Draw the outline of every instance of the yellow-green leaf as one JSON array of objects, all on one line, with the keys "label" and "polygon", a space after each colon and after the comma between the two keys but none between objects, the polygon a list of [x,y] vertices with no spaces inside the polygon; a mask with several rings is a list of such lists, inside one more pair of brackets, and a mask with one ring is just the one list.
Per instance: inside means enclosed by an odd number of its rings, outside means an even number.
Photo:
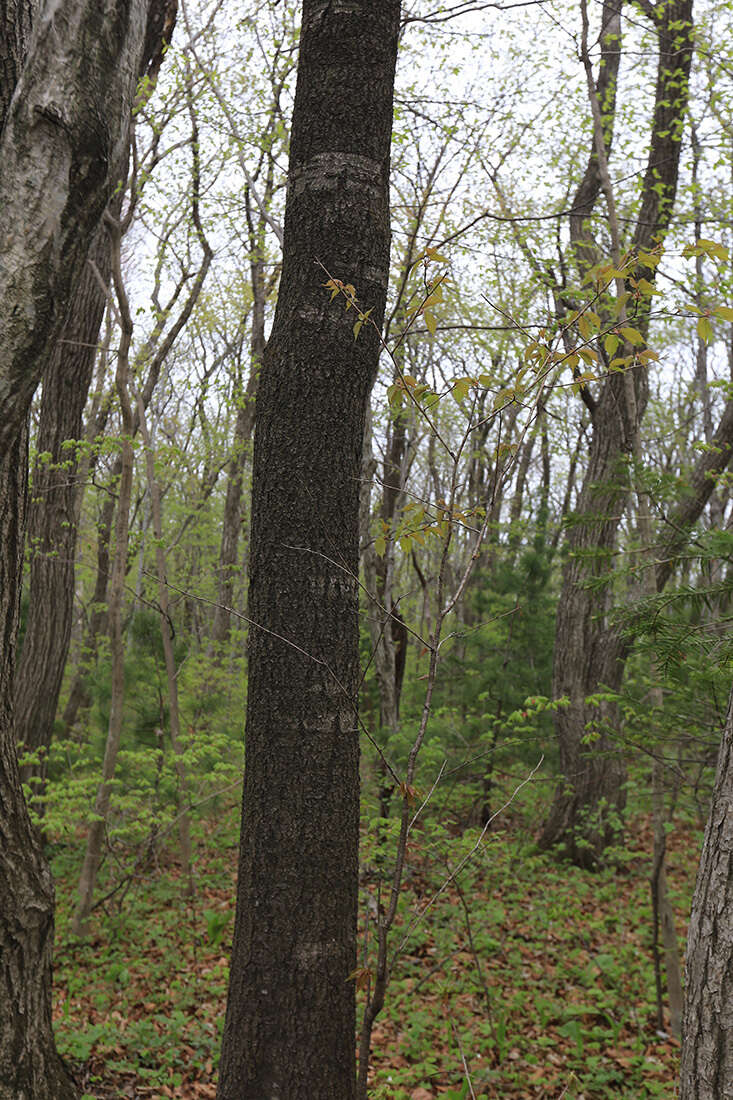
[{"label": "yellow-green leaf", "polygon": [[607,354],[612,357],[618,348],[621,342],[620,338],[616,335],[612,333],[608,333],[604,340],[604,347]]},{"label": "yellow-green leaf", "polygon": [[401,386],[397,384],[393,384],[388,387],[387,392],[388,403],[391,409],[398,409],[401,407],[403,398],[403,390]]},{"label": "yellow-green leaf", "polygon": [[644,338],[642,335],[636,328],[629,326],[620,327],[620,332],[627,341],[634,346],[642,346],[645,342]]},{"label": "yellow-green leaf", "polygon": [[706,239],[700,239],[697,246],[704,251],[709,256],[720,260],[724,262],[729,259],[729,252],[727,248],[718,242]]},{"label": "yellow-green leaf", "polygon": [[463,400],[467,395],[474,382],[472,378],[468,377],[458,378],[453,387],[453,394],[457,401]]}]

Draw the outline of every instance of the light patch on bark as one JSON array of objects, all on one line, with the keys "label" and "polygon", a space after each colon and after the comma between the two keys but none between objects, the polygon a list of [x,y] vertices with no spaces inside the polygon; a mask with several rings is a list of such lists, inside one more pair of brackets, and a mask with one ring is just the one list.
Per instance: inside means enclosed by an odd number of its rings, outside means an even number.
[{"label": "light patch on bark", "polygon": [[348,182],[350,188],[381,185],[382,165],[373,159],[357,154],[338,151],[318,154],[293,169],[291,177],[291,185],[295,196],[306,190],[334,190]]}]

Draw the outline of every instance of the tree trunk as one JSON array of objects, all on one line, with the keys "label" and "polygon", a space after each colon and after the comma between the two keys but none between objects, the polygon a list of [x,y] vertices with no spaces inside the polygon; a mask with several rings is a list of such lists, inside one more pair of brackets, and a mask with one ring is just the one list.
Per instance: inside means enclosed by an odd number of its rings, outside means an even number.
[{"label": "tree trunk", "polygon": [[[96,663],[99,636],[104,629],[107,617],[107,591],[109,579],[110,553],[110,542],[117,498],[110,489],[109,494],[104,498],[97,523],[97,565],[95,585],[91,603],[91,611],[81,646],[79,661],[75,670],[62,718],[62,737],[68,737],[77,719],[79,710],[90,706],[91,698],[87,684],[89,666]],[[116,464],[112,479],[113,486],[119,479],[119,471]]]},{"label": "tree trunk", "polygon": [[17,439],[0,458],[0,622],[3,631],[0,641],[0,880],[0,1054],[0,1100],[70,1100],[78,1095],[55,1050],[51,1018],[51,975],[54,927],[54,889],[50,871],[28,815],[21,787],[13,735],[12,691],[22,572],[27,466],[27,432],[24,426]]},{"label": "tree trunk", "polygon": [[260,381],[254,454],[249,613],[251,617],[245,776],[236,920],[218,1100],[245,1098],[349,1100],[355,1091],[355,985],[359,806],[357,696],[359,681],[358,639],[359,493],[365,414],[380,352],[379,335],[368,321],[354,341],[354,309],[346,311],[343,296],[330,303],[323,271],[354,285],[378,330],[382,324],[389,271],[389,150],[400,5],[398,0],[355,0],[347,5],[304,0],[297,85],[293,118],[281,288]]},{"label": "tree trunk", "polygon": [[220,548],[218,592],[212,627],[212,642],[220,648],[228,641],[231,627],[229,610],[233,605],[234,587],[238,565],[238,552],[242,513],[242,499],[245,464],[255,416],[254,406],[261,352],[260,359],[252,361],[251,372],[246,389],[240,392],[232,449],[232,457],[229,463]]},{"label": "tree trunk", "polygon": [[617,529],[629,492],[628,465],[631,443],[628,423],[618,424],[620,410],[625,410],[624,375],[610,375],[593,414],[593,434],[589,462],[569,537],[570,551],[564,568],[562,591],[557,610],[553,678],[553,698],[567,697],[568,704],[558,709],[554,723],[559,744],[562,779],[540,840],[541,846],[562,845],[564,855],[581,866],[594,866],[605,847],[620,835],[621,815],[625,806],[625,767],[615,739],[617,718],[613,701],[589,702],[588,698],[603,689],[614,693],[620,688],[624,666],[606,642],[613,558]]},{"label": "tree trunk", "polygon": [[[27,750],[40,755],[40,763],[21,769],[24,782],[35,776],[44,779],[61,684],[68,653],[72,625],[77,527],[83,483],[77,480],[78,457],[73,443],[82,435],[82,419],[93,371],[111,269],[110,238],[104,224],[98,227],[70,310],[44,377],[36,451],[51,458],[36,462],[32,479],[32,498],[29,505],[27,535],[30,546],[30,601],[22,648],[15,681],[15,737]],[[147,76],[145,95],[150,96],[160,67],[164,45],[168,44],[175,20],[177,0],[164,0],[151,6],[140,73]],[[117,184],[127,175],[127,143],[113,175]],[[111,217],[119,219],[122,203],[121,186],[110,202]]]},{"label": "tree trunk", "polygon": [[[613,701],[588,704],[588,697],[605,689],[619,690],[625,666],[607,612],[617,533],[630,491],[629,464],[633,449],[633,432],[641,422],[649,388],[642,368],[633,372],[633,405],[631,409],[624,374],[608,374],[597,401],[587,398],[593,420],[590,459],[568,539],[569,550],[557,612],[552,696],[566,696],[569,704],[555,712],[562,776],[539,842],[544,847],[559,846],[570,859],[582,866],[595,866],[608,844],[619,837],[625,803],[625,762],[616,740],[620,721]],[[635,253],[650,248],[665,237],[676,195],[681,144],[680,129],[686,106],[692,51],[692,0],[673,0],[650,9],[658,39],[659,57],[649,157],[642,189],[640,211],[631,246]],[[585,225],[602,187],[598,159],[594,151],[575,197],[570,233],[581,270],[601,254],[593,247]],[[618,65],[619,44],[610,37],[604,46],[605,56],[596,87],[599,102],[604,108],[603,81],[612,95],[612,65]],[[634,323],[645,333],[649,320],[641,316]],[[613,112],[613,103],[604,110],[604,126]],[[640,272],[653,282],[654,270]],[[607,147],[611,137],[607,130],[604,136]]]},{"label": "tree trunk", "polygon": [[28,47],[31,32],[39,0],[0,0],[0,133],[4,125],[9,105],[16,86]]},{"label": "tree trunk", "polygon": [[147,425],[144,405],[138,394],[137,409],[140,428],[146,452],[146,466],[148,489],[151,501],[152,524],[155,541],[156,567],[158,583],[158,605],[161,617],[161,633],[166,671],[169,707],[169,727],[178,784],[178,813],[177,817],[181,866],[184,882],[184,896],[193,898],[194,892],[187,776],[180,730],[180,716],[178,694],[177,671],[173,643],[173,628],[169,610],[166,552],[163,541],[162,510],[160,488],[155,473],[155,463],[152,441]]},{"label": "tree trunk", "polygon": [[78,498],[83,488],[76,480],[77,454],[75,443],[82,435],[82,418],[94,366],[96,344],[107,298],[90,265],[94,263],[106,284],[109,274],[109,237],[102,226],[93,244],[70,314],[44,378],[37,446],[41,458],[35,464],[32,479],[32,497],[29,503],[27,534],[30,552],[30,602],[15,683],[15,730],[20,749],[39,754],[39,763],[22,768],[24,782],[35,776],[45,778],[47,750],[50,746],[59,693],[69,647],[73,614]]},{"label": "tree trunk", "polygon": [[110,805],[112,785],[122,730],[124,699],[124,649],[123,610],[129,534],[129,517],[134,467],[133,436],[133,417],[129,391],[129,352],[133,331],[133,325],[122,282],[120,267],[120,234],[117,226],[114,244],[114,276],[121,317],[120,345],[117,355],[116,386],[121,411],[121,463],[115,531],[115,550],[110,581],[108,621],[109,625],[111,668],[110,712],[101,781],[96,794],[93,817],[89,826],[86,849],[80,878],[78,902],[71,923],[71,934],[82,939],[86,937]]},{"label": "tree trunk", "polygon": [[718,1100],[733,1095],[733,878],[730,873],[733,862],[733,692],[731,692],[726,720],[719,752],[716,778],[693,899],[686,960],[686,989],[682,1037],[680,1100]]},{"label": "tree trunk", "polygon": [[[25,64],[17,53],[14,58],[18,83],[0,135],[0,577],[0,628],[3,642],[0,657],[0,761],[2,788],[0,803],[0,958],[0,1100],[63,1100],[76,1094],[55,1052],[51,1024],[51,965],[54,917],[52,880],[26,812],[17,764],[13,718],[13,680],[23,553],[27,464],[27,417],[33,394],[50,357],[92,239],[114,187],[113,169],[124,146],[146,28],[146,0],[57,0],[38,16]],[[18,27],[6,23],[0,27],[5,55]],[[4,5],[1,14],[7,20],[22,11],[18,4]],[[21,7],[25,17],[31,14],[31,4]]]},{"label": "tree trunk", "polygon": [[[264,219],[260,218],[257,234],[252,223],[249,194],[246,198],[251,249],[250,276],[253,300],[250,347],[250,372],[247,385],[243,392],[237,384],[238,405],[231,460],[228,471],[219,563],[219,587],[212,628],[212,642],[221,647],[228,641],[231,627],[229,608],[232,608],[235,581],[238,568],[238,552],[240,532],[242,524],[242,498],[245,465],[255,419],[255,402],[261,365],[265,346],[265,313],[267,296],[264,262]],[[270,172],[265,191],[265,202],[270,203],[272,195],[272,176]]]}]

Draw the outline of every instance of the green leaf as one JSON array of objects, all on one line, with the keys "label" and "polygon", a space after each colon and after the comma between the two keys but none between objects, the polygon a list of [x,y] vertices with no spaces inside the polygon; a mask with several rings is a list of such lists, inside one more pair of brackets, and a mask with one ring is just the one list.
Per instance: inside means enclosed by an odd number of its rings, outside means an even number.
[{"label": "green leaf", "polygon": [[378,557],[383,557],[386,550],[386,539],[382,536],[378,536],[374,542],[375,551]]},{"label": "green leaf", "polygon": [[392,410],[398,409],[402,406],[403,394],[402,386],[395,384],[388,386],[387,393],[388,404]]},{"label": "green leaf", "polygon": [[726,321],[733,322],[733,307],[718,306],[714,311],[716,316]]},{"label": "green leaf", "polygon": [[590,337],[592,329],[588,319],[584,315],[578,318],[577,326],[581,335],[584,340],[588,340]]},{"label": "green leaf", "polygon": [[426,308],[436,303],[439,303],[443,301],[443,284],[439,283],[431,292],[423,304],[423,308]]},{"label": "green leaf", "polygon": [[708,317],[703,316],[698,319],[696,328],[698,337],[706,343],[709,342],[713,335],[713,327]]},{"label": "green leaf", "polygon": [[437,329],[437,321],[433,313],[426,309],[423,314],[426,326],[431,335],[434,336]]},{"label": "green leaf", "polygon": [[474,383],[473,379],[469,377],[458,378],[453,387],[453,394],[456,400],[459,401],[463,400],[466,396]]},{"label": "green leaf", "polygon": [[604,340],[604,347],[608,356],[613,357],[621,342],[620,338],[616,335],[612,333],[608,333]]},{"label": "green leaf", "polygon": [[725,262],[729,259],[729,252],[727,248],[718,242],[706,239],[700,239],[697,246],[710,257]]},{"label": "green leaf", "polygon": [[628,342],[634,346],[642,346],[645,342],[644,338],[642,335],[636,328],[629,326],[620,327],[620,332]]}]

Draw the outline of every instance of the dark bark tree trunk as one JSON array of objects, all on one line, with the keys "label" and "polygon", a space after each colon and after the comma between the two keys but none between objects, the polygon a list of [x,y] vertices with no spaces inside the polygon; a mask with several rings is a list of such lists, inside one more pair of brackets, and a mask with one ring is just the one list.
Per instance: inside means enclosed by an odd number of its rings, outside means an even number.
[{"label": "dark bark tree trunk", "polygon": [[37,0],[0,0],[0,133],[4,124],[7,111],[19,77],[23,62],[25,58],[35,14],[38,4]]},{"label": "dark bark tree trunk", "polygon": [[733,861],[733,695],[732,691],[719,752],[716,778],[693,899],[686,958],[686,989],[682,1033],[680,1100],[720,1100],[733,1094],[733,877],[730,872]]},{"label": "dark bark tree trunk", "polygon": [[[615,739],[619,721],[614,703],[589,706],[587,698],[607,687],[612,693],[620,687],[624,669],[607,615],[608,594],[596,583],[611,578],[617,533],[630,491],[629,468],[633,450],[633,441],[646,405],[648,386],[643,369],[634,370],[632,409],[624,374],[609,374],[596,401],[586,398],[591,410],[592,437],[588,467],[568,538],[568,556],[557,614],[552,696],[566,696],[569,704],[555,713],[562,776],[540,839],[541,847],[559,846],[578,865],[593,867],[607,845],[619,835],[625,800],[625,763]],[[692,0],[673,0],[649,9],[657,33],[659,57],[650,149],[639,214],[631,245],[634,252],[648,250],[665,237],[676,195],[683,120],[686,108],[692,52]],[[587,220],[602,189],[597,157],[592,154],[574,202],[570,233],[581,270],[600,256],[587,231]],[[606,118],[613,118],[612,100],[620,43],[608,38],[596,91]],[[645,333],[648,320],[636,317],[635,324]],[[609,19],[617,20],[618,8],[611,2]],[[653,269],[641,273],[653,282]]]},{"label": "dark bark tree trunk", "polygon": [[77,1094],[54,1047],[51,1019],[51,973],[54,925],[54,889],[50,871],[30,822],[22,793],[13,736],[12,691],[22,572],[27,466],[27,432],[24,425],[13,443],[0,457],[0,646],[0,870],[0,1045],[0,1100],[17,1100],[22,1096],[34,1100],[72,1100]]},{"label": "dark bark tree trunk", "polygon": [[[51,1021],[51,973],[54,919],[54,896],[51,875],[30,822],[20,786],[13,722],[13,685],[24,536],[27,466],[27,416],[33,393],[50,358],[90,244],[114,186],[113,170],[124,146],[145,34],[148,4],[144,1],[59,0],[38,15],[25,62],[17,52],[13,56],[18,83],[0,135],[0,622],[3,643],[0,658],[0,936],[0,1100],[67,1100],[77,1093],[54,1048]],[[0,25],[4,58],[19,41],[15,25]],[[7,19],[19,16],[21,6],[4,4],[0,14]],[[29,4],[22,6],[23,18],[32,12]]]},{"label": "dark bark tree trunk", "polygon": [[330,302],[320,261],[332,276],[353,284],[378,329],[382,324],[389,270],[389,153],[400,0],[357,0],[346,5],[304,0],[286,208],[283,273],[276,313],[260,379],[254,453],[249,613],[251,618],[245,779],[236,920],[218,1100],[246,1098],[349,1100],[355,1089],[355,987],[349,977],[356,964],[359,792],[357,707],[359,490],[365,414],[380,351],[378,334],[368,322],[354,341],[354,310],[345,311],[343,298]]}]

